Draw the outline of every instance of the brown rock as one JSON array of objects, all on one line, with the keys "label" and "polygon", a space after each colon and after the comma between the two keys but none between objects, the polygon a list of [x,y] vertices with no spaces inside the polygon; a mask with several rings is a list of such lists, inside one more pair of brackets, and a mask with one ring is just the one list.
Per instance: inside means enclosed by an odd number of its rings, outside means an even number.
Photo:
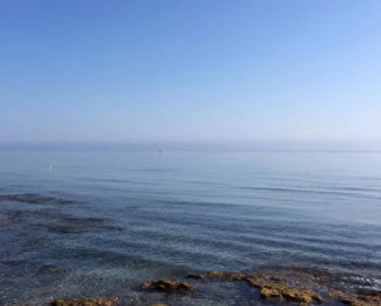
[{"label": "brown rock", "polygon": [[92,298],[74,299],[70,298],[66,299],[58,299],[54,300],[51,302],[51,306],[112,306],[116,305],[118,301],[118,297],[110,297],[108,298]]},{"label": "brown rock", "polygon": [[380,306],[381,304],[381,292],[377,291],[359,290],[361,291],[355,292],[349,292],[349,293],[341,291],[336,291],[330,292],[328,296],[333,299],[340,300],[343,304],[353,306]]},{"label": "brown rock", "polygon": [[268,282],[262,286],[260,292],[263,299],[275,298],[281,300],[281,301],[285,300],[308,304],[314,301],[319,302],[323,301],[322,297],[314,292],[310,289],[307,289],[291,287],[281,284],[277,284],[272,282]]},{"label": "brown rock", "polygon": [[164,291],[168,293],[174,293],[172,292],[181,293],[189,293],[193,292],[196,288],[192,285],[184,282],[162,279],[157,281],[151,280],[145,282],[141,285],[141,289],[146,290],[155,290]]},{"label": "brown rock", "polygon": [[276,298],[280,300],[283,300],[283,298],[282,294],[277,290],[278,289],[265,287],[260,290],[260,292],[261,298],[266,299],[272,298]]},{"label": "brown rock", "polygon": [[200,279],[205,279],[206,277],[206,275],[205,274],[189,273],[188,275],[187,273],[187,278]]},{"label": "brown rock", "polygon": [[319,302],[323,301],[322,297],[314,292],[310,289],[286,286],[286,279],[279,274],[272,274],[266,277],[260,273],[252,274],[237,273],[233,273],[221,271],[213,271],[206,274],[193,274],[195,273],[187,274],[189,278],[203,279],[207,278],[222,279],[236,281],[245,281],[252,287],[260,288],[260,294],[262,299],[277,299],[281,301],[286,300],[301,303],[308,304],[314,301]]},{"label": "brown rock", "polygon": [[48,267],[48,272],[53,273],[54,273],[58,272],[58,268],[55,266],[52,266]]},{"label": "brown rock", "polygon": [[221,271],[212,271],[207,274],[207,277],[212,278],[218,278],[232,280],[244,280],[248,277],[246,274],[240,273],[233,273]]},{"label": "brown rock", "polygon": [[266,281],[265,280],[263,276],[259,275],[253,275],[251,276],[246,278],[246,280],[247,284],[253,287],[255,287],[259,288],[263,286]]}]

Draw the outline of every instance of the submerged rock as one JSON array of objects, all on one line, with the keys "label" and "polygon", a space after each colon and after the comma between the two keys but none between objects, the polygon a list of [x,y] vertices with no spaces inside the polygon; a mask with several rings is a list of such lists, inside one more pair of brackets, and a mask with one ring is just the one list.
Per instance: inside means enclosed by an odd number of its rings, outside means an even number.
[{"label": "submerged rock", "polygon": [[55,273],[58,272],[58,268],[55,266],[52,266],[48,267],[47,271],[51,273]]},{"label": "submerged rock", "polygon": [[40,273],[57,273],[59,270],[57,266],[53,265],[46,265],[42,266],[39,270]]},{"label": "submerged rock", "polygon": [[7,221],[1,220],[0,221],[0,227],[3,226],[7,225],[9,223]]},{"label": "submerged rock", "polygon": [[44,217],[49,218],[54,218],[57,223],[53,223],[49,220],[47,220],[47,223],[39,223],[31,224],[32,227],[37,228],[45,229],[52,232],[63,233],[79,233],[91,231],[102,231],[119,230],[119,227],[115,226],[116,225],[105,223],[109,219],[104,218],[86,217],[77,217],[69,215],[63,214],[52,214]]},{"label": "submerged rock", "polygon": [[64,204],[69,204],[74,203],[74,201],[61,199],[52,197],[43,197],[37,196],[33,194],[9,194],[5,195],[0,195],[0,201],[11,201],[30,204],[41,204],[45,203]]},{"label": "submerged rock", "polygon": [[185,282],[162,279],[157,281],[151,280],[145,282],[141,285],[141,289],[146,290],[156,290],[163,291],[169,293],[191,293],[196,290],[195,286]]},{"label": "submerged rock", "polygon": [[63,299],[58,299],[54,300],[51,302],[51,306],[113,306],[117,304],[118,302],[118,298],[116,297],[111,297],[107,298],[91,298],[75,299],[71,298]]},{"label": "submerged rock", "polygon": [[75,233],[84,232],[85,230],[81,228],[73,226],[61,225],[47,225],[46,227],[49,231],[61,233]]},{"label": "submerged rock", "polygon": [[187,278],[200,279],[205,279],[207,277],[206,274],[190,273],[188,275],[187,273]]},{"label": "submerged rock", "polygon": [[213,278],[217,279],[236,280],[246,280],[249,276],[248,274],[238,273],[233,273],[221,271],[212,271],[210,272],[205,274],[189,273],[186,278],[202,279]]}]

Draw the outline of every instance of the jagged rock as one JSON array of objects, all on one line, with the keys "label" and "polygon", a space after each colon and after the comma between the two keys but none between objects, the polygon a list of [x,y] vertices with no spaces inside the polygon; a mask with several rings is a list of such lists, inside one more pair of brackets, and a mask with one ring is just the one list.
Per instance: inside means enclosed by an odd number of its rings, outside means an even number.
[{"label": "jagged rock", "polygon": [[260,290],[261,298],[264,299],[272,298],[276,298],[280,300],[283,300],[283,296],[281,295],[279,291],[273,288],[269,288],[265,287]]},{"label": "jagged rock", "polygon": [[273,298],[278,299],[282,301],[285,300],[308,304],[314,301],[318,302],[322,302],[323,298],[319,295],[314,292],[310,289],[306,289],[300,288],[290,287],[283,285],[276,284],[268,282],[261,288],[260,295],[261,293],[261,298],[266,299]]},{"label": "jagged rock", "polygon": [[157,281],[151,280],[144,282],[140,287],[144,290],[155,290],[164,291],[168,293],[174,293],[172,292],[181,293],[189,293],[193,292],[196,288],[192,285],[185,282],[175,281],[163,279]]}]

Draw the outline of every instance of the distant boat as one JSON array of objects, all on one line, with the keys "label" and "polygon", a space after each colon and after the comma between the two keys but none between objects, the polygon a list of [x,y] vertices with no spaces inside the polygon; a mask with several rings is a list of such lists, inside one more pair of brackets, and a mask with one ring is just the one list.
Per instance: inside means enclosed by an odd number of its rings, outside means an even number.
[{"label": "distant boat", "polygon": [[157,152],[161,154],[163,152],[160,150]]}]

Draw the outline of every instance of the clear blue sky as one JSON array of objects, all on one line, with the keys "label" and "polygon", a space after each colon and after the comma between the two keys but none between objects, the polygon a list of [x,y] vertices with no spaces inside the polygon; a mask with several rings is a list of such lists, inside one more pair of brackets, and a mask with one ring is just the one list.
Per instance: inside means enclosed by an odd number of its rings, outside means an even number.
[{"label": "clear blue sky", "polygon": [[161,0],[133,1],[67,0],[63,1],[39,0],[0,0],[0,143],[15,142],[88,142],[95,141],[126,142],[223,142],[227,143],[272,141],[277,142],[340,142],[381,143],[381,0],[375,0],[268,0]]}]

